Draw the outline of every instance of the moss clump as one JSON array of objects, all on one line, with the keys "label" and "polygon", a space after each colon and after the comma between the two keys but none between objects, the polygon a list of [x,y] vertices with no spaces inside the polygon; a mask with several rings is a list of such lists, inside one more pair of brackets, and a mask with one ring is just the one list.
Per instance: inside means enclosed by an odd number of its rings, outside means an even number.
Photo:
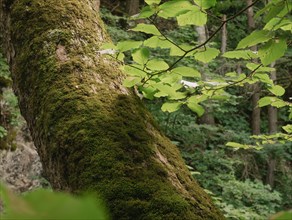
[{"label": "moss clump", "polygon": [[13,76],[20,98],[20,106],[31,130],[33,138],[44,166],[45,173],[55,189],[66,190],[77,193],[84,191],[93,191],[102,196],[107,203],[114,219],[223,219],[222,215],[213,206],[209,198],[204,192],[192,179],[174,145],[157,130],[151,117],[139,100],[132,93],[121,86],[121,80],[124,76],[119,70],[115,62],[105,57],[97,56],[97,52],[101,44],[108,38],[105,32],[99,17],[87,1],[75,0],[19,0],[13,5],[11,14],[13,38],[16,52],[15,65]]}]

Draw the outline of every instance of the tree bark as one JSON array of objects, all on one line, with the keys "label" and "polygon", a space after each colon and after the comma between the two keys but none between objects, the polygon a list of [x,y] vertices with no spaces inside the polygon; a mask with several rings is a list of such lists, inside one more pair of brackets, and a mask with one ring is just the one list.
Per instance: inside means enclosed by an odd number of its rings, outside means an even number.
[{"label": "tree bark", "polygon": [[192,178],[183,161],[178,150],[158,129],[151,116],[141,102],[133,93],[122,86],[123,75],[114,61],[98,53],[100,47],[108,38],[93,1],[85,0],[0,0],[1,33],[3,33],[4,48],[9,61],[14,83],[14,89],[19,99],[21,111],[27,122],[42,162],[45,175],[55,190],[63,190],[75,193],[90,191],[102,196],[109,208],[113,219],[223,219],[222,215],[213,205],[209,197]]},{"label": "tree bark", "polygon": [[139,11],[140,1],[138,0],[126,0],[126,10],[128,15],[131,16],[139,13]]},{"label": "tree bark", "polygon": [[[206,107],[205,108],[205,113],[199,118],[198,122],[201,124],[215,125],[215,120],[213,115],[213,111],[211,107],[210,106],[211,102],[209,101],[207,101],[207,105],[210,105]],[[206,27],[204,26],[197,26],[195,27],[197,34],[198,32],[198,43],[202,43],[206,41],[207,39]],[[200,74],[202,74],[202,80],[206,81],[207,80],[207,76],[204,71]],[[206,64],[205,63],[204,68],[207,68],[208,66],[208,64]]]},{"label": "tree bark", "polygon": [[[226,52],[227,44],[227,23],[225,23],[222,28],[222,32],[221,43],[221,53],[225,53]],[[223,21],[225,21],[227,17],[226,15],[223,15]]]},{"label": "tree bark", "polygon": [[[269,133],[272,134],[277,133],[278,122],[277,109],[277,108],[272,106],[268,106],[268,123]],[[272,71],[270,74],[270,78],[275,82],[277,80],[276,71]],[[273,67],[274,69],[275,63],[274,61],[271,65],[272,69]]]},{"label": "tree bark", "polygon": [[[277,163],[276,157],[275,156],[273,152],[269,155],[269,157],[267,161],[267,172],[266,183],[270,185],[272,189],[273,187],[274,189],[275,181],[275,171]],[[268,124],[269,134],[273,134],[277,133],[278,121],[277,110],[278,109],[272,106],[268,106]],[[276,71],[272,71],[270,74],[270,78],[275,82],[277,78],[276,73]],[[275,62],[274,61],[271,65],[272,69],[275,65]]]},{"label": "tree bark", "polygon": [[[261,121],[260,116],[261,109],[258,106],[258,102],[260,98],[260,87],[258,83],[256,83],[251,86],[251,88],[253,93],[252,98],[252,115],[251,120],[252,134],[254,135],[258,135],[261,133],[260,128]],[[247,11],[248,23],[248,27],[250,31],[253,31],[255,28],[255,22],[253,17],[254,17],[253,7],[249,7]],[[252,4],[252,0],[246,0],[248,6]],[[257,46],[254,46],[250,48],[252,49],[250,50],[257,51]]]}]

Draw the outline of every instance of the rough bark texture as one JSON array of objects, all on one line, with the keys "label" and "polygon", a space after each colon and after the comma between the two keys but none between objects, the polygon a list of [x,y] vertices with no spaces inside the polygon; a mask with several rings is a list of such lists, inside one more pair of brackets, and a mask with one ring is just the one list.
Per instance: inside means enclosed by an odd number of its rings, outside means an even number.
[{"label": "rough bark texture", "polygon": [[108,58],[97,53],[101,44],[108,39],[93,2],[88,0],[18,0],[12,1],[0,0],[2,25],[0,33],[4,33],[5,50],[10,58],[10,64],[14,82],[14,88],[19,98],[21,111],[27,122],[42,162],[45,175],[56,190],[64,190],[76,193],[89,190],[102,196],[108,205],[113,219],[223,219],[222,215],[213,205],[209,197],[191,177],[177,149],[157,128],[151,117],[137,97],[121,86],[123,75],[116,64]]}]

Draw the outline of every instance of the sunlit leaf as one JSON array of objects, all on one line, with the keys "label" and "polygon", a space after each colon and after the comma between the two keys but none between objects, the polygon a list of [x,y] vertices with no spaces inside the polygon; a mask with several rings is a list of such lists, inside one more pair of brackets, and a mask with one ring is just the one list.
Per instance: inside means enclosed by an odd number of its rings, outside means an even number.
[{"label": "sunlit leaf", "polygon": [[287,133],[292,133],[292,125],[290,124],[287,125],[282,127]]},{"label": "sunlit leaf", "polygon": [[137,63],[140,64],[144,65],[148,61],[150,54],[149,50],[146,48],[141,48],[137,50],[132,53],[133,60]]},{"label": "sunlit leaf", "polygon": [[278,85],[273,85],[270,89],[269,87],[269,91],[275,95],[278,96],[282,96],[285,92],[285,90],[282,86]]},{"label": "sunlit leaf", "polygon": [[158,4],[162,1],[160,0],[145,0],[145,1],[148,5],[157,4]]},{"label": "sunlit leaf", "polygon": [[271,104],[273,100],[274,97],[264,97],[262,98],[258,101],[258,105],[259,107],[263,107]]},{"label": "sunlit leaf", "polygon": [[185,77],[190,77],[201,78],[201,75],[196,69],[184,66],[180,67],[178,67],[173,69],[171,72],[171,73],[175,73]]},{"label": "sunlit leaf", "polygon": [[123,82],[123,86],[128,87],[132,87],[137,84],[141,82],[141,77],[137,77],[129,76],[131,77],[127,77]]},{"label": "sunlit leaf", "polygon": [[266,30],[256,30],[246,37],[240,41],[236,49],[242,49],[244,48],[253,46],[257,44],[265,42],[271,39],[273,36],[271,32]]},{"label": "sunlit leaf", "polygon": [[169,66],[165,61],[156,59],[152,59],[154,60],[149,60],[151,61],[147,62],[147,68],[151,70],[166,70],[170,67]]},{"label": "sunlit leaf", "polygon": [[147,18],[151,16],[155,13],[155,10],[151,7],[149,5],[147,6],[142,8],[141,12],[137,15],[139,16],[134,16],[134,17],[132,16],[133,19],[138,19]]},{"label": "sunlit leaf", "polygon": [[265,65],[271,64],[273,62],[279,58],[283,56],[287,48],[287,45],[285,40],[283,39],[277,39],[275,40],[270,40],[270,41],[260,48],[258,53],[262,63]]},{"label": "sunlit leaf", "polygon": [[219,55],[220,51],[218,49],[212,48],[206,48],[205,50],[198,52],[194,55],[195,59],[204,63],[208,63]]},{"label": "sunlit leaf", "polygon": [[194,112],[200,117],[204,114],[205,111],[203,107],[200,105],[196,103],[190,102],[188,102],[187,105],[189,109],[190,109]]},{"label": "sunlit leaf", "polygon": [[216,5],[216,0],[193,0],[195,4],[204,9],[207,9],[212,7]]},{"label": "sunlit leaf", "polygon": [[154,36],[144,41],[144,46],[146,46],[152,48],[170,48],[174,46],[174,45],[163,37],[161,36]]},{"label": "sunlit leaf", "polygon": [[117,44],[117,48],[120,52],[124,52],[125,51],[134,49],[138,48],[142,45],[142,41],[133,41],[129,40],[131,41],[122,41]]},{"label": "sunlit leaf", "polygon": [[246,66],[249,70],[253,71],[256,70],[255,72],[270,72],[275,71],[275,68],[267,67],[260,66],[260,64],[254,63],[247,63]]},{"label": "sunlit leaf", "polygon": [[154,25],[150,24],[146,24],[140,23],[142,24],[138,24],[135,28],[130,29],[130,30],[138,32],[141,32],[154,35],[161,35],[159,31]]},{"label": "sunlit leaf", "polygon": [[175,111],[179,110],[179,109],[182,105],[184,103],[178,102],[167,102],[163,104],[161,108],[162,110],[162,111],[166,112],[170,112],[170,113]]},{"label": "sunlit leaf", "polygon": [[125,65],[123,68],[123,69],[128,75],[133,76],[137,76],[142,77],[140,78],[146,77],[147,74],[142,70],[141,66],[137,66],[133,65],[134,66]]},{"label": "sunlit leaf", "polygon": [[250,60],[248,59],[253,59],[258,57],[256,53],[250,50],[238,50],[234,51],[230,51],[223,54],[222,56],[228,58],[243,59]]},{"label": "sunlit leaf", "polygon": [[174,17],[187,12],[193,9],[194,7],[189,1],[185,0],[180,0],[178,1],[169,1],[159,6],[160,12],[159,10],[158,16],[165,18]]},{"label": "sunlit leaf", "polygon": [[180,26],[191,25],[202,26],[206,24],[207,20],[207,15],[199,10],[199,8],[195,7],[194,8],[194,9],[188,12],[178,16],[177,19],[179,27]]}]

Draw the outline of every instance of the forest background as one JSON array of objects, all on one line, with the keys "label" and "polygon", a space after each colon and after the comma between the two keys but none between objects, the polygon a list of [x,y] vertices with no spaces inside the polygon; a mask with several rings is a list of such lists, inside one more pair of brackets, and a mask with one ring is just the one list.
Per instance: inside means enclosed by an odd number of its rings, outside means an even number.
[{"label": "forest background", "polygon": [[[161,109],[168,97],[161,97],[157,99],[150,97],[142,98],[154,116],[161,128],[167,135],[179,148],[188,166],[199,183],[211,196],[227,218],[236,219],[265,219],[276,211],[292,209],[292,196],[291,141],[276,141],[277,137],[270,138],[266,135],[284,132],[281,127],[289,124],[289,106],[284,107],[277,110],[270,106],[264,106],[260,108],[260,114],[255,115],[254,97],[258,96],[257,102],[261,97],[270,95],[265,84],[261,80],[256,87],[240,86],[231,86],[227,88],[228,99],[223,97],[202,103],[205,111],[202,117],[198,117],[198,110],[194,111],[185,106],[178,109],[164,108],[165,112]],[[161,20],[156,26],[177,44],[203,42],[222,24],[216,17],[230,17],[247,5],[249,1],[230,1],[219,1],[210,9],[213,16],[208,16],[208,22],[203,26],[195,26],[191,25],[180,27],[174,22]],[[129,30],[144,20],[129,20],[129,16],[138,14],[141,8],[145,4],[144,1],[117,1],[102,1],[101,15],[114,42],[115,43],[131,39],[137,41],[143,41],[150,36],[146,33],[137,33]],[[25,123],[21,117],[17,105],[17,100],[11,89],[11,81],[8,68],[4,58],[0,56],[1,116],[0,137],[1,149],[8,149],[13,150],[17,148],[16,135],[21,130],[25,130]],[[231,21],[227,23],[213,39],[210,45],[224,53],[235,49],[238,43],[242,39],[256,27],[261,27],[265,25],[262,19],[255,19],[255,27],[249,27],[248,14],[244,12]],[[240,59],[229,59],[219,56],[206,64],[199,61],[195,62],[188,57],[181,62],[184,66],[196,68],[203,74],[206,80],[216,77],[217,81],[227,73],[235,72],[239,74],[246,71],[246,63],[250,60]],[[273,69],[269,75],[274,75],[274,83],[286,89],[282,99],[287,102],[292,95],[291,61],[292,51],[288,48],[285,55],[272,64]],[[152,52],[152,56],[173,63],[174,59],[163,49],[155,48]],[[261,2],[252,7],[256,14],[265,4]],[[257,135],[263,134],[261,143],[256,145],[261,139],[250,138],[252,134]],[[125,62],[131,62],[130,54],[126,54]],[[263,147],[255,150],[254,145]]]}]

